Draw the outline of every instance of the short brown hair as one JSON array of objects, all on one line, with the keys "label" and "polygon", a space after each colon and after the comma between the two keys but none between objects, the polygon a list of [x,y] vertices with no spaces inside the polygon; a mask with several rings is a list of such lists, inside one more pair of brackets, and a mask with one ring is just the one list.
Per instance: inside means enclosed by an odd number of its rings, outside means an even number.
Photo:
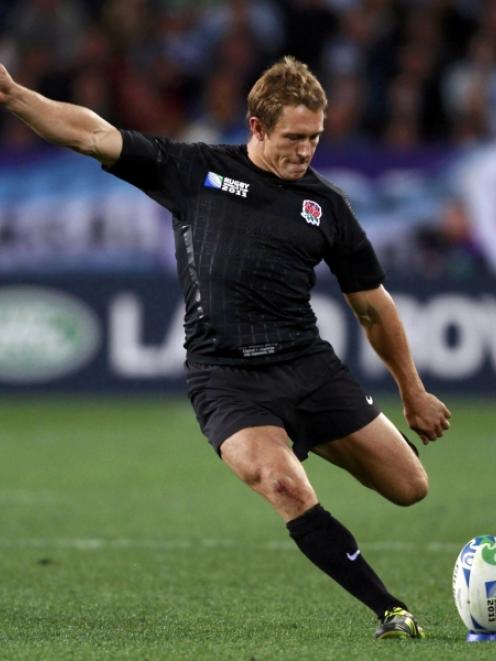
[{"label": "short brown hair", "polygon": [[258,117],[269,132],[276,124],[285,106],[292,106],[303,105],[313,111],[325,110],[327,106],[327,98],[322,86],[306,65],[292,56],[285,56],[264,72],[253,86],[248,95],[247,102],[247,118],[254,116]]}]

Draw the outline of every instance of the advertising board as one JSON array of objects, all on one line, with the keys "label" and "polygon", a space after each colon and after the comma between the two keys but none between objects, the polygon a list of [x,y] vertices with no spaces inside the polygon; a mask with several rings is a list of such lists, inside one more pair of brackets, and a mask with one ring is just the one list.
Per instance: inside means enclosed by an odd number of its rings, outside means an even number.
[{"label": "advertising board", "polygon": [[[176,279],[162,272],[154,274],[112,275],[100,276],[87,274],[78,278],[65,279],[59,276],[47,276],[29,281],[14,277],[0,288],[0,391],[126,391],[153,390],[172,391],[182,389],[185,353],[183,347],[183,303]],[[492,279],[473,280],[462,285],[445,280],[426,281],[391,277],[387,285],[395,300],[405,324],[416,363],[426,384],[435,390],[496,394],[496,281]],[[336,352],[367,388],[386,390],[394,388],[392,379],[369,345],[363,332],[330,277],[321,276],[312,300],[322,336],[331,342]]]}]

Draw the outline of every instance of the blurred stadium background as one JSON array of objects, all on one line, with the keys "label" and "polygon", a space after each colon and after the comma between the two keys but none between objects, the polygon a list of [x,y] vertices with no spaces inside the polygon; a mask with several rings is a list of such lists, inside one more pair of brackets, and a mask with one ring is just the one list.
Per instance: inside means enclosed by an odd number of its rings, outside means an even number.
[{"label": "blurred stadium background", "polygon": [[[277,524],[265,506],[236,484],[202,442],[183,393],[182,303],[175,275],[174,250],[169,215],[140,192],[106,174],[89,159],[46,145],[15,119],[0,110],[0,335],[1,501],[3,508],[2,644],[8,658],[248,658],[259,651],[266,659],[376,658],[366,646],[344,656],[324,656],[329,641],[322,632],[318,654],[302,613],[290,610],[288,625],[286,608],[311,584],[310,617],[340,623],[336,645],[350,640],[349,622],[355,607],[337,593],[329,606],[327,584],[290,553],[279,562]],[[0,4],[0,59],[20,82],[51,97],[91,107],[119,127],[207,142],[245,141],[244,96],[262,68],[288,52],[307,62],[324,83],[330,101],[326,129],[314,164],[325,176],[344,188],[388,271],[388,287],[398,302],[423,379],[454,411],[451,437],[423,454],[432,475],[433,493],[429,501],[406,513],[381,502],[336,473],[308,462],[320,490],[364,542],[373,560],[422,605],[427,626],[442,631],[437,646],[414,658],[467,658],[464,651],[442,646],[464,637],[450,598],[450,571],[458,550],[471,536],[494,531],[494,445],[496,377],[496,0],[460,0],[3,0]],[[401,414],[391,381],[365,344],[329,274],[320,269],[313,303],[322,331],[368,389],[385,393],[386,410],[400,424]],[[274,624],[274,638],[291,643],[277,645],[257,619],[260,612]],[[239,597],[245,585],[252,594],[245,602]],[[250,568],[240,582],[239,563]],[[90,564],[80,556],[94,552]]]},{"label": "blurred stadium background", "polygon": [[[397,296],[423,376],[432,388],[494,393],[496,365],[496,4],[493,0],[396,0],[246,0],[192,2],[175,0],[4,0],[0,9],[0,58],[21,82],[54,98],[89,106],[120,127],[166,134],[178,139],[229,142],[245,141],[244,98],[261,69],[288,52],[309,63],[325,85],[330,101],[326,129],[314,164],[330,179],[345,189],[388,270],[388,287]],[[17,120],[2,111],[0,121],[0,388],[4,391],[180,390],[182,381],[181,304],[175,275],[174,250],[168,214],[138,191],[106,174],[91,160],[44,144]],[[322,270],[314,301],[322,332],[369,387],[391,388],[391,382],[364,344],[328,274]]]}]

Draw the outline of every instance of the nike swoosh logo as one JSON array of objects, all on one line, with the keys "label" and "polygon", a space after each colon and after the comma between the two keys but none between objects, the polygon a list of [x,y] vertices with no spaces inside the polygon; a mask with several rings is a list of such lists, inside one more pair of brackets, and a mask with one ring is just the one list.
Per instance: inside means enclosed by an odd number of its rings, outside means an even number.
[{"label": "nike swoosh logo", "polygon": [[373,404],[373,398],[370,396],[366,396],[365,398],[368,404],[371,405]]},{"label": "nike swoosh logo", "polygon": [[361,552],[360,549],[357,549],[354,553],[350,554],[351,553],[346,553],[347,557],[350,561],[356,561],[359,556]]}]

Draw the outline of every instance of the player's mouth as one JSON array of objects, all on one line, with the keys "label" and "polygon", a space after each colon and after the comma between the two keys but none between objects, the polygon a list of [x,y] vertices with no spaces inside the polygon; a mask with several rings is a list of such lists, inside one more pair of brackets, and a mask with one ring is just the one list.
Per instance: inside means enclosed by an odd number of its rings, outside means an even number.
[{"label": "player's mouth", "polygon": [[290,163],[290,164],[294,169],[301,170],[305,171],[308,167],[308,162],[303,163],[299,162],[293,162],[295,163]]}]

